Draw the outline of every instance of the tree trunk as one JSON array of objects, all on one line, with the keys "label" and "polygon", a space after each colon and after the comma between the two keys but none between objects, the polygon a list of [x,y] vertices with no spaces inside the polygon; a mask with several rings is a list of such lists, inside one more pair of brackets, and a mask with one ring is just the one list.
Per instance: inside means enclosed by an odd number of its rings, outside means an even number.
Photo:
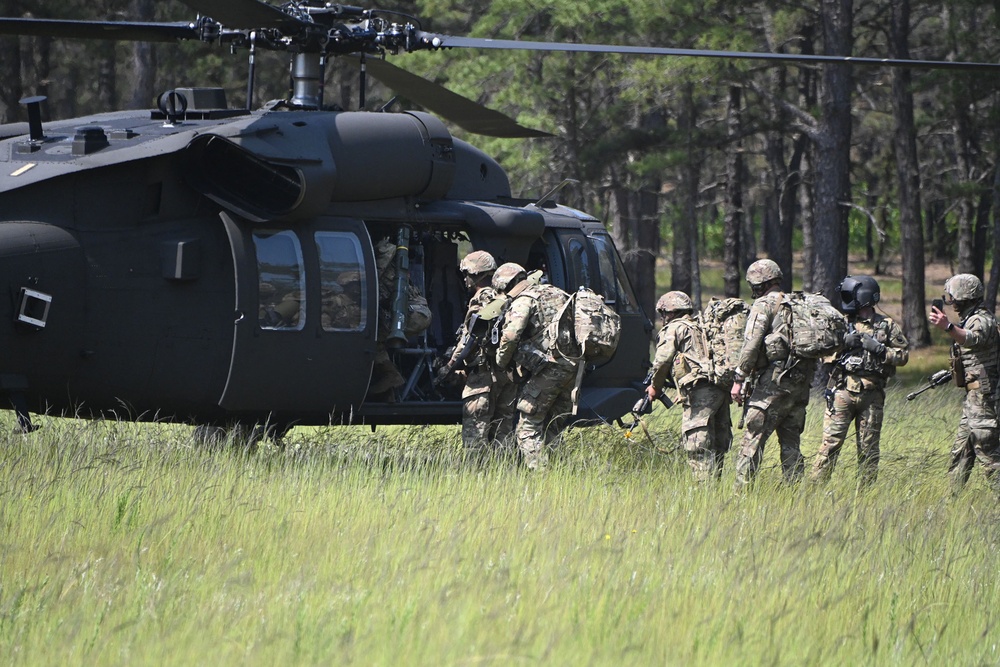
[{"label": "tree trunk", "polygon": [[[922,347],[930,344],[930,334],[926,317],[925,293],[923,225],[921,221],[920,182],[910,69],[894,67],[891,71],[891,87],[895,127],[894,140],[898,184],[902,265],[902,327],[911,347]],[[890,52],[894,58],[909,59],[908,42],[910,27],[910,0],[894,0],[892,5],[890,35]]]},{"label": "tree trunk", "polygon": [[116,53],[115,42],[99,42],[99,56],[97,76],[97,94],[100,106],[105,110],[111,110],[115,108],[117,98],[116,81]]},{"label": "tree trunk", "polygon": [[686,142],[687,158],[683,167],[681,181],[681,215],[675,215],[672,225],[673,239],[671,289],[682,291],[690,295],[692,291],[693,277],[692,272],[695,259],[693,238],[697,236],[695,231],[700,172],[700,165],[696,163],[693,146],[696,121],[696,112],[693,99],[693,84],[686,84],[684,92],[684,102],[679,121],[681,135]]},{"label": "tree trunk", "polygon": [[[964,91],[957,93],[954,112],[955,116],[953,131],[956,170],[959,186],[968,186],[973,178],[973,165],[971,131],[971,121],[966,111],[968,105],[965,99]],[[960,196],[958,209],[957,250],[957,265],[959,273],[975,273],[974,247],[975,243],[974,233],[975,218],[970,194],[964,191]],[[962,84],[956,84],[957,88]]]},{"label": "tree trunk", "polygon": [[[18,101],[24,97],[22,89],[20,39],[16,37],[0,37],[0,124],[18,121],[22,118],[22,112]],[[19,3],[15,0],[0,0],[0,15],[14,17],[19,15],[20,11]]]},{"label": "tree trunk", "polygon": [[992,204],[992,192],[984,188],[980,194],[978,204],[976,208],[973,253],[973,274],[981,278],[985,278],[985,269],[986,251],[990,222],[990,212]]},{"label": "tree trunk", "polygon": [[[146,42],[135,42],[132,49],[133,69],[134,80],[130,98],[127,102],[127,108],[134,109],[140,109],[152,106],[155,93],[156,59],[154,44]],[[153,21],[155,17],[155,5],[153,0],[132,0],[132,15],[139,21]]]},{"label": "tree trunk", "polygon": [[741,119],[742,101],[741,88],[732,85],[729,90],[729,98],[727,110],[727,158],[726,211],[724,220],[723,277],[725,297],[739,297],[742,279],[739,263],[740,232],[743,224],[743,180],[744,176],[743,151]]},{"label": "tree trunk", "polygon": [[[813,266],[811,290],[820,292],[832,300],[836,299],[836,289],[847,272],[848,219],[850,195],[850,146],[852,125],[851,110],[852,75],[850,66],[842,64],[827,64],[822,67],[823,82],[820,98],[822,114],[817,135],[814,244],[823,251],[816,254]],[[853,0],[822,0],[821,11],[825,53],[829,55],[850,55],[852,44]]]},{"label": "tree trunk", "polygon": [[802,167],[801,171],[805,187],[799,188],[802,229],[802,260],[803,264],[802,279],[802,290],[807,291],[813,291],[813,268],[815,263],[814,240],[814,234],[816,215],[815,186],[814,152],[807,149],[802,158]]},{"label": "tree trunk", "polygon": [[659,255],[661,244],[659,229],[658,193],[653,189],[637,192],[632,191],[620,183],[612,184],[608,203],[609,219],[612,225],[612,236],[621,255],[628,276],[641,306],[646,313],[653,313],[655,309],[656,293],[656,262]]},{"label": "tree trunk", "polygon": [[993,202],[991,209],[992,215],[992,254],[993,260],[986,292],[985,302],[988,309],[992,312],[996,312],[998,289],[1000,285],[1000,240],[1000,167],[995,166],[992,181],[991,195]]}]

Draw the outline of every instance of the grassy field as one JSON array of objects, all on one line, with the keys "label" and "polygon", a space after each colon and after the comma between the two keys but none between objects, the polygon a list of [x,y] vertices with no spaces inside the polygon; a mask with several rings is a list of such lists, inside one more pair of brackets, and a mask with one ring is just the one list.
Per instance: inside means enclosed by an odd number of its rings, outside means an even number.
[{"label": "grassy field", "polygon": [[[630,440],[614,424],[570,430],[550,472],[538,476],[501,462],[477,468],[461,463],[458,427],[294,429],[282,449],[269,442],[250,454],[231,446],[212,451],[195,443],[187,426],[39,419],[44,429],[27,437],[14,433],[10,412],[0,417],[0,665],[68,664],[599,665],[832,665],[997,664],[1000,597],[996,565],[1000,536],[1000,507],[978,469],[961,495],[950,496],[944,475],[962,396],[953,386],[932,390],[911,403],[904,399],[928,374],[946,365],[945,348],[915,352],[889,389],[879,483],[866,493],[857,490],[854,446],[849,442],[832,484],[782,486],[775,441],[769,442],[758,487],[745,496],[733,494],[732,455],[722,483],[694,488],[678,445],[680,412],[659,409]],[[810,459],[821,442],[822,403],[813,399],[802,447]],[[881,276],[887,313],[898,315],[898,281]],[[721,292],[721,272],[705,269],[706,296]]]},{"label": "grassy field", "polygon": [[[551,471],[537,477],[503,464],[472,468],[458,460],[458,428],[295,429],[282,451],[267,443],[253,454],[206,450],[192,443],[189,427],[40,419],[45,428],[29,436],[13,435],[9,412],[0,424],[0,662],[7,664],[334,664],[338,665],[625,664],[997,664],[1000,591],[996,574],[1000,511],[979,470],[957,498],[948,494],[944,473],[961,395],[952,387],[937,389],[910,403],[902,397],[915,386],[904,380],[890,391],[879,483],[866,494],[856,491],[853,445],[849,444],[831,485],[782,487],[774,441],[767,448],[760,483],[748,496],[733,495],[731,458],[722,484],[694,488],[677,447],[679,411],[660,411],[649,420],[650,435],[628,440],[613,425],[571,430]],[[802,450],[810,458],[820,442],[821,412],[818,399],[812,403]]]}]

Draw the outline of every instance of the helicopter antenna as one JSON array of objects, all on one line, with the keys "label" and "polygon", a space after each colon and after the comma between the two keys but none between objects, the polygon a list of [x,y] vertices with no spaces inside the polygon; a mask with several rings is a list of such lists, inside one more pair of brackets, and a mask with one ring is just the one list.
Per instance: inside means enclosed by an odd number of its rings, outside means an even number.
[{"label": "helicopter antenna", "polygon": [[378,112],[386,112],[399,98],[398,94],[390,99],[378,109]]},{"label": "helicopter antenna", "polygon": [[19,102],[27,107],[30,137],[30,142],[37,143],[45,139],[42,127],[41,114],[41,104],[48,99],[44,96],[23,97]]},{"label": "helicopter antenna", "polygon": [[320,71],[318,85],[318,108],[322,110],[323,106],[325,87],[325,76],[327,60],[327,55],[323,52],[320,57],[320,63],[319,61]]},{"label": "helicopter antenna", "polygon": [[565,179],[558,185],[553,188],[536,201],[533,206],[540,209],[546,201],[554,200],[554,197],[565,187],[570,184],[579,184],[579,180],[570,178]]},{"label": "helicopter antenna", "polygon": [[249,36],[248,76],[246,100],[246,110],[251,112],[253,105],[253,99],[255,79],[255,71],[256,65],[255,60],[256,50],[257,30],[252,30]]},{"label": "helicopter antenna", "polygon": [[360,55],[360,60],[359,85],[360,89],[359,98],[359,110],[364,110],[366,106],[366,79],[367,71],[366,56],[363,51]]}]

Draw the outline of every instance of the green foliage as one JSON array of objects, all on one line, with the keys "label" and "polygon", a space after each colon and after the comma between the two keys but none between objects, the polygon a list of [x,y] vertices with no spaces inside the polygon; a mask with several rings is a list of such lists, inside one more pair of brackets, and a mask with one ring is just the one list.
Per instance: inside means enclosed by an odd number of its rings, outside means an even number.
[{"label": "green foliage", "polygon": [[[749,496],[733,497],[731,467],[720,486],[693,487],[678,440],[679,411],[658,411],[631,441],[612,425],[570,431],[549,475],[533,476],[500,462],[472,468],[460,462],[457,427],[295,429],[282,450],[267,442],[252,454],[231,448],[211,452],[194,444],[186,427],[41,419],[45,428],[31,436],[10,435],[10,414],[3,419],[0,520],[0,650],[8,664],[199,664],[207,658],[223,664],[458,664],[531,661],[552,664],[819,664],[912,663],[991,664],[998,660],[996,644],[982,640],[996,624],[1000,598],[992,562],[1000,541],[1000,511],[977,470],[966,492],[950,497],[943,476],[960,398],[955,388],[940,388],[910,404],[902,396],[914,387],[899,382],[888,391],[880,481],[867,493],[858,492],[850,446],[828,487],[781,487],[776,445],[767,450],[759,486]],[[811,404],[802,449],[810,457],[820,443],[819,401]]]}]

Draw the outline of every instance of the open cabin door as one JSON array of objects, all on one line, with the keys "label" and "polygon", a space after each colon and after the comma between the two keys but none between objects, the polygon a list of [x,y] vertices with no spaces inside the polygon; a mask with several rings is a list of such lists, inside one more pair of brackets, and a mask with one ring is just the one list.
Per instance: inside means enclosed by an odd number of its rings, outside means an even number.
[{"label": "open cabin door", "polygon": [[222,214],[230,239],[236,271],[236,310],[233,351],[227,383],[218,404],[231,412],[312,414],[353,412],[360,406],[369,385],[375,350],[378,296],[372,244],[361,220],[329,217],[317,218],[293,228],[265,223],[255,224]]}]

